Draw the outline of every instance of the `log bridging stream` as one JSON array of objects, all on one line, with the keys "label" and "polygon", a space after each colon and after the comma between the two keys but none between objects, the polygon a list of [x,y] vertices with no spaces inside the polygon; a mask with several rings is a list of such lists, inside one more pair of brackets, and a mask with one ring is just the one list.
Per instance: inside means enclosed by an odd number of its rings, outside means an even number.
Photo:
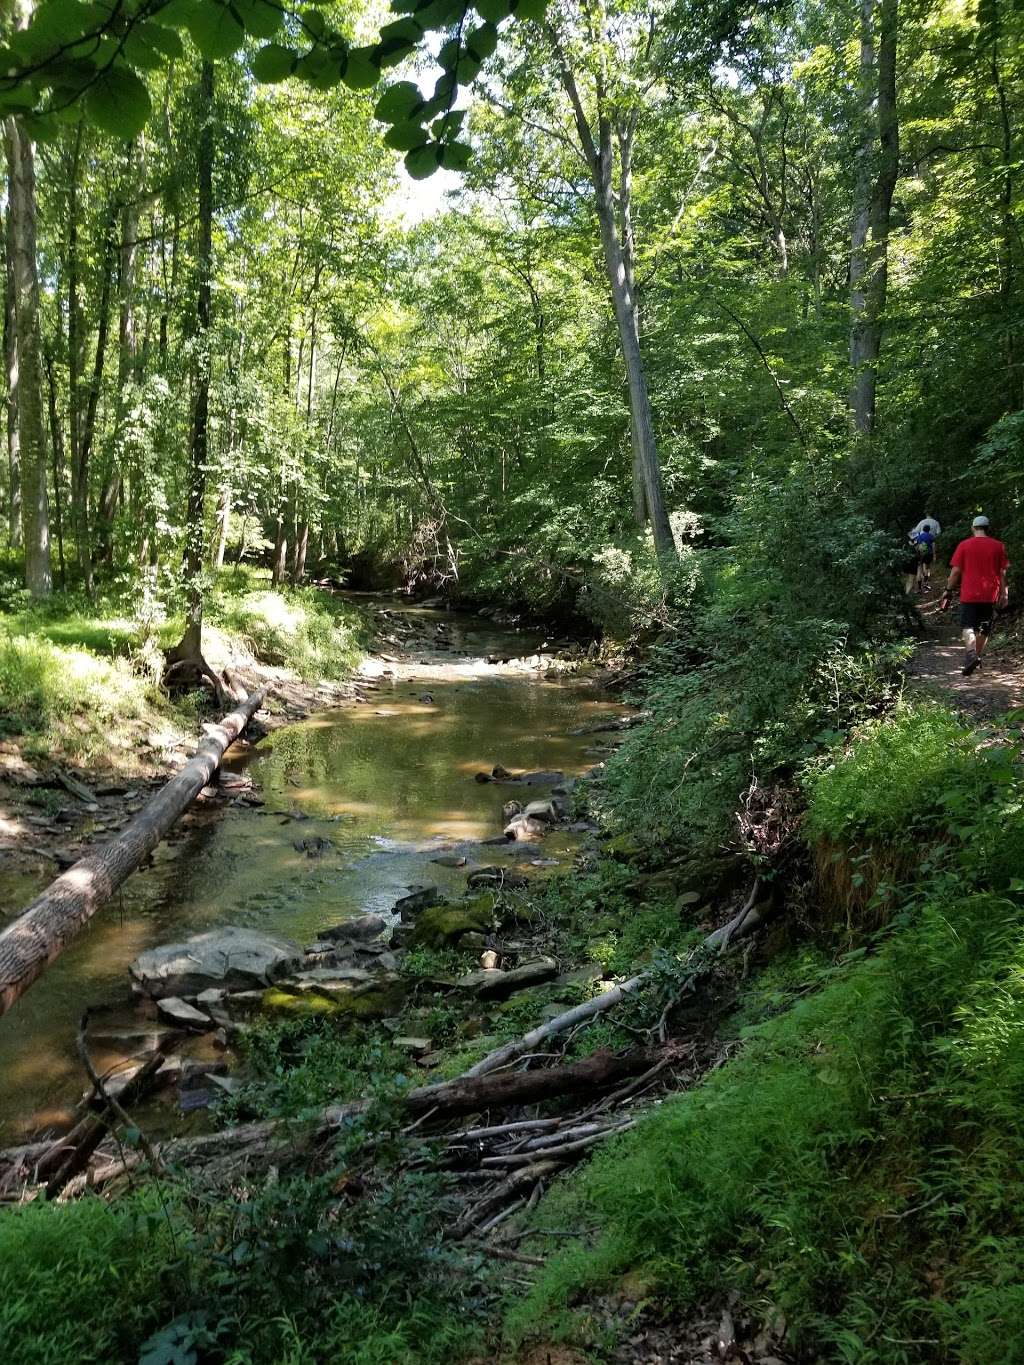
[{"label": "log bridging stream", "polygon": [[54,881],[0,935],[0,1015],[5,1014],[127,878],[142,864],[217,771],[226,748],[237,739],[265,700],[266,687],[252,693],[217,724],[207,726],[205,736],[194,755],[144,807],[126,829],[95,852],[84,857]]}]

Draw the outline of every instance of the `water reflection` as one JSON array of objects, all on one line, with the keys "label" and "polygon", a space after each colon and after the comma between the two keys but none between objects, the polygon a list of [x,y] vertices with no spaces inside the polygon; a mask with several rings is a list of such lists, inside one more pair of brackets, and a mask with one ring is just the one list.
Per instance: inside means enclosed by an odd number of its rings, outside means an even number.
[{"label": "water reflection", "polygon": [[[583,770],[595,760],[586,751],[593,741],[566,733],[610,707],[592,688],[570,681],[552,682],[528,675],[465,676],[452,667],[446,679],[431,668],[428,683],[406,679],[380,688],[370,705],[330,712],[276,733],[244,760],[266,799],[262,810],[235,806],[223,817],[196,811],[157,852],[149,869],[139,872],[0,1023],[0,1141],[12,1141],[41,1123],[58,1123],[83,1086],[74,1046],[76,1022],[84,1004],[118,1006],[127,1001],[127,963],[146,947],[223,923],[258,926],[308,943],[321,928],[359,910],[387,907],[411,884],[430,882],[454,893],[464,889],[466,870],[440,867],[429,860],[452,847],[479,861],[493,861],[494,849],[477,847],[477,841],[498,832],[509,789],[473,782],[474,773],[500,763],[511,769]],[[0,903],[9,914],[25,905],[36,888],[23,879],[0,879]],[[320,837],[330,844],[320,857],[309,857],[301,841]],[[428,685],[434,705],[417,701]]]}]

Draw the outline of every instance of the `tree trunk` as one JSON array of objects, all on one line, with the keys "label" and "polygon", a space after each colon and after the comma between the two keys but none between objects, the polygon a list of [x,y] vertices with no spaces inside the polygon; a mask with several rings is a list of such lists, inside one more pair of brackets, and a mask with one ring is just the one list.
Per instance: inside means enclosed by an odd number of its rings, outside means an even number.
[{"label": "tree trunk", "polygon": [[7,393],[6,421],[9,479],[8,527],[11,548],[19,548],[22,543],[22,494],[18,401],[19,375],[18,369],[11,211],[9,207],[5,217],[5,283],[4,346]]},{"label": "tree trunk", "polygon": [[301,583],[304,577],[310,529],[309,522],[304,520],[298,528],[295,547],[292,577],[293,586]]},{"label": "tree trunk", "polygon": [[[861,0],[861,68],[863,133],[858,162],[850,264],[851,308],[850,364],[852,374],[849,404],[853,429],[861,436],[872,436],[876,422],[878,364],[883,332],[883,317],[887,296],[888,250],[891,206],[898,175],[899,140],[897,93],[898,0]],[[875,6],[878,10],[878,36],[877,61],[875,50]]]},{"label": "tree trunk", "polygon": [[39,287],[36,248],[36,204],[34,148],[19,120],[9,117],[6,121],[6,131],[17,346],[19,431],[21,452],[26,583],[33,597],[47,597],[52,591],[46,449],[42,384],[42,355],[39,309]]},{"label": "tree trunk", "polygon": [[212,62],[203,61],[200,79],[200,107],[203,119],[199,137],[198,162],[198,210],[196,333],[197,353],[188,500],[187,504],[183,569],[187,595],[186,626],[182,639],[168,657],[172,663],[202,661],[204,507],[205,503],[209,424],[209,394],[211,370],[210,337],[212,269],[214,70]]},{"label": "tree trunk", "polygon": [[[627,376],[633,449],[635,502],[638,507],[641,488],[658,558],[666,566],[675,556],[674,540],[664,500],[662,478],[646,376],[639,340],[639,320],[631,254],[626,254],[616,221],[616,197],[613,183],[614,155],[611,121],[607,112],[603,80],[597,83],[597,134],[596,139],[583,106],[576,81],[562,53],[557,37],[551,34],[558,58],[562,82],[572,106],[576,129],[593,184],[605,266],[611,292]],[[622,145],[627,154],[625,190],[630,190],[628,156],[631,133],[627,131]],[[629,231],[628,246],[632,247],[631,219],[623,220]]]},{"label": "tree trunk", "polygon": [[284,507],[279,507],[276,521],[275,544],[272,568],[272,586],[278,587],[285,577],[287,564],[287,537],[285,533],[285,524]]},{"label": "tree trunk", "polygon": [[[93,590],[93,568],[89,503],[89,478],[106,354],[109,328],[111,283],[115,250],[116,206],[112,201],[107,219],[101,268],[101,286],[97,318],[96,348],[83,421],[79,400],[76,404],[76,424],[79,434],[74,473],[74,499],[77,512],[76,520],[79,530],[79,561],[87,592],[91,597]],[[100,509],[101,554],[105,559],[109,555],[117,496],[120,490],[120,480],[108,474]]]},{"label": "tree trunk", "polygon": [[66,587],[66,570],[64,544],[62,493],[64,482],[65,456],[63,436],[58,409],[52,356],[48,348],[44,361],[46,368],[54,493],[54,518],[58,555],[59,584],[63,591]]},{"label": "tree trunk", "polygon": [[42,892],[30,906],[0,933],[0,1015],[6,1012],[156,846],[216,772],[225,750],[241,733],[264,699],[266,688],[252,694],[217,725],[206,727],[206,734],[196,753],[168,783],[149,801],[127,827],[98,850],[87,855]]}]

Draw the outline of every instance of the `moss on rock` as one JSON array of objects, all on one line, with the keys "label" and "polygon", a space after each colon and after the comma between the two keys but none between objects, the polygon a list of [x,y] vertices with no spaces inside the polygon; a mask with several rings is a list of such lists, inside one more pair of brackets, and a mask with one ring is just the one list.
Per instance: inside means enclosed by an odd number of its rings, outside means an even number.
[{"label": "moss on rock", "polygon": [[424,910],[417,918],[411,941],[413,946],[439,948],[455,946],[466,933],[487,933],[495,927],[495,911],[496,897],[490,892],[456,904],[439,904]]}]

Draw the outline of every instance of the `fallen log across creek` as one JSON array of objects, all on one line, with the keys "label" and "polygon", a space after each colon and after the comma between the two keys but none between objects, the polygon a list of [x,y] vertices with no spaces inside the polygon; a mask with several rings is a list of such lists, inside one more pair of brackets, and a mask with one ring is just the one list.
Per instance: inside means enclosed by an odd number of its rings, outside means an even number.
[{"label": "fallen log across creek", "polygon": [[7,1011],[162,840],[171,827],[213,777],[228,746],[239,737],[265,699],[266,687],[251,694],[219,723],[205,726],[205,735],[193,757],[153,797],[122,832],[72,866],[44,890],[29,907],[0,933],[0,1016]]}]

